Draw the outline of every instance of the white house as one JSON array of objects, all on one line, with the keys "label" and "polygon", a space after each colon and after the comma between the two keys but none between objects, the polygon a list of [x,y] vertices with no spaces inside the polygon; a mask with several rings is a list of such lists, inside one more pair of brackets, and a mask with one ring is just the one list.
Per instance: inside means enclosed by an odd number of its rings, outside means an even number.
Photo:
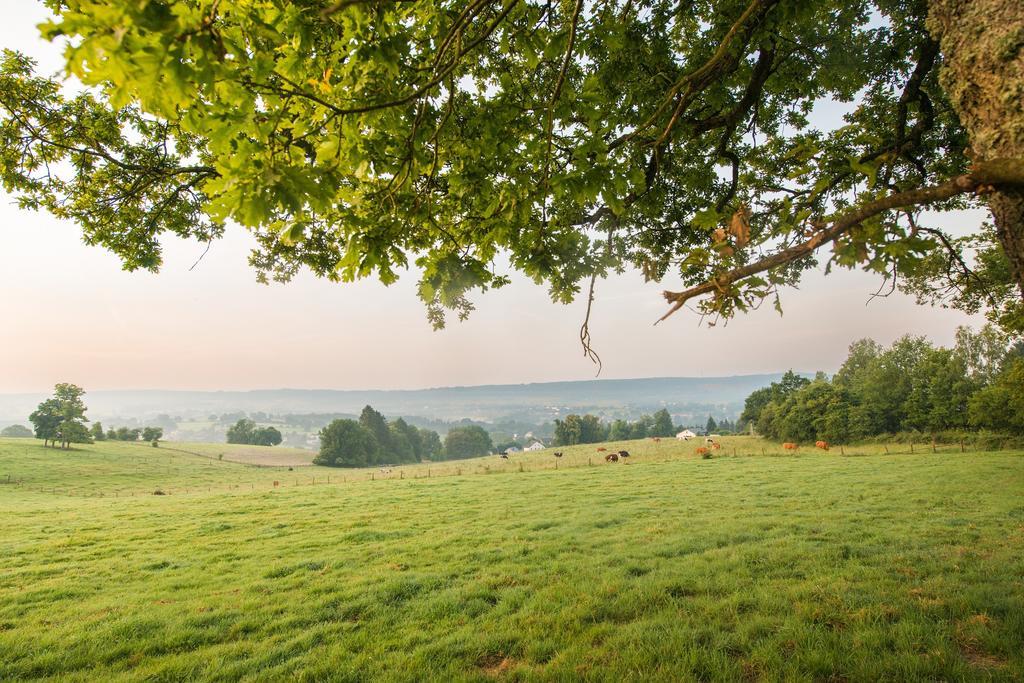
[{"label": "white house", "polygon": [[689,440],[698,436],[692,431],[687,429],[677,433],[676,438],[679,440]]},{"label": "white house", "polygon": [[541,443],[536,441],[527,446],[524,448],[524,452],[533,451],[537,451],[542,450],[546,447]]}]

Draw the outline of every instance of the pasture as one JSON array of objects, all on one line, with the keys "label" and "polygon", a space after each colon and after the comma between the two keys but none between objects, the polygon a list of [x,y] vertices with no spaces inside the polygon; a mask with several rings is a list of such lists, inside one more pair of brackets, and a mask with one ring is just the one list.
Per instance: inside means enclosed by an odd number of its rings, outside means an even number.
[{"label": "pasture", "polygon": [[237,679],[364,680],[844,680],[913,679],[1020,680],[1024,666],[1024,453],[960,453],[959,447],[884,455],[884,447],[784,453],[779,445],[736,437],[708,461],[695,456],[693,442],[649,441],[605,445],[630,450],[628,462],[606,464],[592,445],[517,456],[367,471],[258,467],[147,446],[105,443],[61,453],[27,440],[0,440],[0,483],[0,507],[0,679],[124,680]]}]

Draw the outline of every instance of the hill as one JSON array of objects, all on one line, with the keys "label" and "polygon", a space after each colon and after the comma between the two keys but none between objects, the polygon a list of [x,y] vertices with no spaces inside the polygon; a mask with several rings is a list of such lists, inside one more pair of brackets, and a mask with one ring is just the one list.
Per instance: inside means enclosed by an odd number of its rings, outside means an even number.
[{"label": "hill", "polygon": [[[679,417],[703,421],[710,412],[720,417],[735,417],[748,393],[779,379],[780,373],[773,374],[699,378],[687,377],[573,381],[507,385],[486,385],[403,390],[306,390],[290,389],[239,391],[90,391],[87,396],[91,418],[105,420],[120,416],[143,418],[163,414],[195,418],[238,411],[283,414],[312,413],[358,413],[367,403],[386,414],[446,420],[470,419],[487,421],[509,417],[531,421],[547,421],[567,412],[590,411],[608,417],[634,417],[666,407]],[[45,396],[41,394],[0,394],[0,424],[22,422]]]}]

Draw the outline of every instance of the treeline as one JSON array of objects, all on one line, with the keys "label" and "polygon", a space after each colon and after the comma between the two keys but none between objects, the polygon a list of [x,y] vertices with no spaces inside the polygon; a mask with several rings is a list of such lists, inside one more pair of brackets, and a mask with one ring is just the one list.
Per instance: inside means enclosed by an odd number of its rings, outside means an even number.
[{"label": "treeline", "polygon": [[[606,424],[596,415],[567,415],[564,420],[556,419],[554,431],[554,445],[558,446],[638,439],[650,437],[670,437],[675,435],[678,431],[667,409],[662,409],[651,415],[645,415],[632,422],[621,419]],[[709,418],[710,423],[714,424],[713,419]]]},{"label": "treeline", "polygon": [[390,421],[386,420],[382,414],[367,405],[361,413],[358,421],[350,419],[336,419],[319,431],[320,451],[313,463],[320,465],[343,467],[357,467],[394,464],[440,459],[443,448],[437,431],[416,428],[400,418]]},{"label": "treeline", "polygon": [[820,373],[812,380],[788,372],[780,381],[752,393],[746,400],[740,423],[751,423],[765,437],[790,441],[824,440],[839,443],[899,432],[918,432],[931,434],[966,429],[985,429],[1007,434],[1024,435],[1024,344],[1009,348],[1006,337],[988,325],[977,333],[959,327],[954,348],[936,347],[922,337],[904,336],[886,349],[868,338],[852,343],[846,361],[832,379]]},{"label": "treeline", "polygon": [[283,439],[281,432],[273,426],[258,426],[254,420],[243,418],[237,421],[233,426],[228,429],[226,435],[227,443],[234,444],[269,446],[279,445]]},{"label": "treeline", "polygon": [[126,427],[112,428],[105,431],[100,422],[94,422],[91,427],[89,433],[93,441],[127,441],[132,442],[140,440],[153,443],[163,438],[163,428],[151,426],[142,428],[130,428]]}]

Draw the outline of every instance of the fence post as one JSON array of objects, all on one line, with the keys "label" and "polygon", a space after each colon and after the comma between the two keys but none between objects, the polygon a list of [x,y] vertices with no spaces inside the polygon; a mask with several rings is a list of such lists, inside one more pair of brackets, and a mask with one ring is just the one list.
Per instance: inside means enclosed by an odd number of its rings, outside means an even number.
[{"label": "fence post", "polygon": [[937,453],[937,447],[935,439],[933,437],[932,444],[932,449],[933,453]]},{"label": "fence post", "polygon": [[910,443],[910,450],[911,454],[914,454],[914,445],[912,441]]},{"label": "fence post", "polygon": [[962,437],[960,440],[961,453],[965,452],[965,449],[964,440]]},{"label": "fence post", "polygon": [[886,455],[889,455],[889,450],[887,445],[883,445],[883,446],[885,450]]},{"label": "fence post", "polygon": [[843,445],[840,445],[841,455],[844,456],[845,456],[845,451]]}]

